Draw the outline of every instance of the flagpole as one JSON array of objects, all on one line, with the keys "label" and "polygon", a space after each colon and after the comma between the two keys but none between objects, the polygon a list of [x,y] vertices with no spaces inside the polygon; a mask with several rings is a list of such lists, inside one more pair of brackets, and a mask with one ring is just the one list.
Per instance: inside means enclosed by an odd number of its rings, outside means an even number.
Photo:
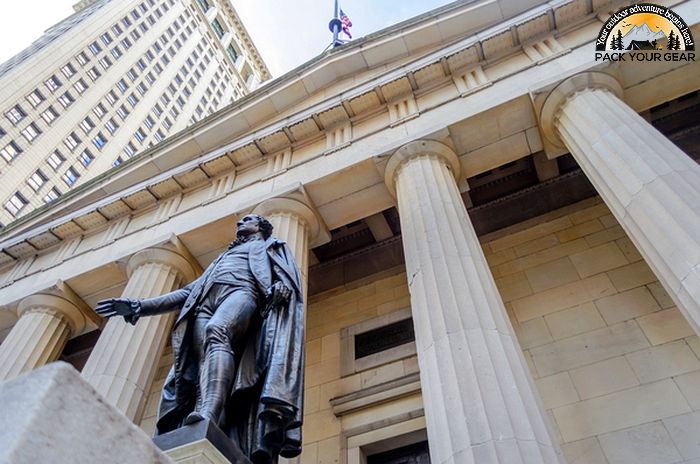
[{"label": "flagpole", "polygon": [[341,22],[338,16],[338,0],[334,0],[334,15],[332,19],[329,24],[329,28],[333,34],[333,38],[332,47],[334,48],[343,44],[339,39],[339,34],[341,26]]}]

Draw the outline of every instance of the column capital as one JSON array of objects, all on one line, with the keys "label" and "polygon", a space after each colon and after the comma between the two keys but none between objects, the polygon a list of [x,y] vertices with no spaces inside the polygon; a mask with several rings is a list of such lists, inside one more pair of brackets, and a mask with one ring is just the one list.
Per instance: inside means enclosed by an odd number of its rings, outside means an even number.
[{"label": "column capital", "polygon": [[607,90],[619,98],[623,97],[623,89],[619,81],[613,76],[607,73],[596,71],[587,71],[576,74],[565,79],[554,86],[549,92],[545,99],[540,112],[540,125],[542,134],[545,139],[555,147],[564,149],[564,145],[559,136],[556,129],[556,122],[559,117],[561,110],[569,99],[575,94],[586,90],[599,89]]},{"label": "column capital", "polygon": [[417,140],[404,145],[395,151],[388,160],[385,170],[385,182],[391,194],[395,196],[396,192],[396,176],[398,171],[401,166],[410,160],[422,156],[436,156],[444,161],[454,176],[456,181],[459,178],[461,167],[458,156],[452,149],[443,143],[431,140]]},{"label": "column capital", "polygon": [[328,233],[324,224],[315,210],[305,201],[298,199],[286,197],[273,197],[265,200],[258,204],[251,213],[266,217],[276,214],[290,214],[296,216],[305,224],[308,229],[310,242],[316,242]]},{"label": "column capital", "polygon": [[61,318],[67,323],[73,336],[81,333],[87,326],[89,322],[85,312],[87,308],[86,304],[66,285],[62,283],[62,287],[61,291],[41,293],[33,294],[21,300],[18,306],[18,313],[21,318],[25,314],[36,312],[42,312],[51,314]]},{"label": "column capital", "polygon": [[182,253],[166,244],[167,245],[153,247],[138,251],[128,259],[126,268],[127,274],[130,277],[136,269],[146,264],[155,263],[166,265],[176,270],[184,282],[190,282],[197,277],[199,266],[188,253]]}]

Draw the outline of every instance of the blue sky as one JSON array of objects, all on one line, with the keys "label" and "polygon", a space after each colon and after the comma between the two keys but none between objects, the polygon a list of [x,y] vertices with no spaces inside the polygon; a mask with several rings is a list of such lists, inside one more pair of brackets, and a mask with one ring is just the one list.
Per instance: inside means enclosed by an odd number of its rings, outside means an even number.
[{"label": "blue sky", "polygon": [[[333,12],[333,0],[232,0],[234,5],[275,78],[321,53],[331,40],[328,24]],[[20,51],[41,35],[44,30],[72,13],[72,5],[79,0],[24,0],[3,2],[3,13],[0,18],[0,63],[5,61]],[[360,37],[451,2],[443,0],[343,0],[340,6],[353,22],[352,33],[354,38]]]}]

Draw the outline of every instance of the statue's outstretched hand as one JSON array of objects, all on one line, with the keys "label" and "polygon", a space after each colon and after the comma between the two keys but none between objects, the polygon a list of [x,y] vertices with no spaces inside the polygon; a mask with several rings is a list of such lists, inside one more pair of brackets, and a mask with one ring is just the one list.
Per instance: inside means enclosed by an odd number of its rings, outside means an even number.
[{"label": "statue's outstretched hand", "polygon": [[111,298],[99,301],[96,308],[96,312],[103,317],[107,318],[115,316],[123,316],[125,321],[133,325],[137,322],[140,316],[140,302],[137,300],[133,300],[125,298]]},{"label": "statue's outstretched hand", "polygon": [[280,281],[276,281],[270,288],[268,292],[268,302],[274,306],[280,306],[288,302],[290,298],[291,294],[291,290],[285,285]]}]

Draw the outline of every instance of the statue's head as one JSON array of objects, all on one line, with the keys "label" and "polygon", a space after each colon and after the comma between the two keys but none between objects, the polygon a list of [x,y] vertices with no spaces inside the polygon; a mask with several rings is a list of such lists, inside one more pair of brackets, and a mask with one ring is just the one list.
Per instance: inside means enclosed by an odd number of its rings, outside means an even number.
[{"label": "statue's head", "polygon": [[241,218],[237,223],[237,236],[240,237],[254,234],[260,232],[263,238],[267,239],[271,236],[273,228],[272,224],[268,220],[261,216],[254,214],[249,214]]}]

